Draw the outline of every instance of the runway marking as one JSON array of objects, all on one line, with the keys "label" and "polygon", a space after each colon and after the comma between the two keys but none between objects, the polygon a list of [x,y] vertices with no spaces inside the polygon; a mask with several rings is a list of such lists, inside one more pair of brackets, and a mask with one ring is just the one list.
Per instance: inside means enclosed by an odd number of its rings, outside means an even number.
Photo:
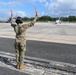
[{"label": "runway marking", "polygon": [[33,65],[26,63],[26,67],[27,66],[25,69],[21,70],[16,69],[15,65],[16,67],[15,56],[15,55],[10,53],[2,52],[0,52],[0,66],[3,67],[9,68],[9,69],[21,72],[26,74],[33,75],[43,75],[44,71],[45,70],[40,69],[36,69]]},{"label": "runway marking", "polygon": [[[43,59],[32,57],[33,58],[29,57],[26,56],[27,59],[23,61],[28,63],[25,63],[27,67],[25,69],[21,70],[19,70],[15,68],[16,64],[15,59],[15,54],[4,52],[0,51],[0,66],[2,67],[6,67],[8,69],[12,69],[10,70],[16,71],[30,75],[65,75],[63,74],[68,75],[74,75],[71,73],[69,73],[63,70],[61,70],[49,68],[40,67],[40,62],[39,64],[38,61],[41,62],[39,61],[44,61],[44,63],[46,62],[50,62],[51,65],[52,63],[52,68],[54,65],[54,68],[56,64],[58,66],[56,67],[61,66],[65,68],[64,64],[65,66],[65,64],[60,62],[53,61],[49,61],[45,59]],[[44,65],[48,66],[46,64],[42,64]],[[67,66],[68,64],[66,62]],[[38,63],[39,65],[39,66],[37,65]],[[32,62],[31,60],[32,58]],[[35,62],[35,66],[34,64]],[[30,59],[30,60],[29,61],[29,59]],[[34,60],[35,60],[35,61],[34,62]],[[37,60],[37,61],[36,62],[36,60]],[[49,64],[49,66],[50,66],[50,65]],[[72,64],[72,66],[73,66],[73,65]],[[38,67],[37,68],[37,66],[38,66]]]}]

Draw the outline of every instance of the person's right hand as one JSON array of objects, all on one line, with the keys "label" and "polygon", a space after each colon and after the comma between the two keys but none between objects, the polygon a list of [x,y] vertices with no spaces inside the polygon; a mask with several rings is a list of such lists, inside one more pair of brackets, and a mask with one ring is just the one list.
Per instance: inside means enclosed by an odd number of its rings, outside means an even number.
[{"label": "person's right hand", "polygon": [[37,18],[38,17],[38,13],[36,9],[36,7],[34,7],[36,14]]}]

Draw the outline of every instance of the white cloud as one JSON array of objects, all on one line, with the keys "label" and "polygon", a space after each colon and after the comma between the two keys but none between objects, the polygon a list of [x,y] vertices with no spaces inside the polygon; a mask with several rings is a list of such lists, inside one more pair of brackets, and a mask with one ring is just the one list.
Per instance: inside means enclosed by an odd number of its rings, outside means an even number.
[{"label": "white cloud", "polygon": [[23,11],[18,11],[14,14],[17,14],[17,16],[21,16],[22,17],[27,16],[25,12]]},{"label": "white cloud", "polygon": [[[46,2],[46,0],[19,0],[21,1],[32,2],[37,2],[37,1],[41,3],[44,2]],[[20,1],[18,0],[17,0],[15,1]]]},{"label": "white cloud", "polygon": [[46,0],[37,0],[42,3],[42,2],[46,2]]},{"label": "white cloud", "polygon": [[[63,16],[76,15],[76,0],[12,0],[14,1],[10,0],[9,2],[0,2],[0,6],[2,3],[2,5],[9,6],[19,5],[25,2],[40,2],[43,6],[44,4],[45,9],[48,11],[44,12],[43,12],[39,15],[45,15],[46,12],[47,12],[48,15],[49,13],[49,15],[54,17],[55,15],[55,17],[58,16],[60,17]],[[16,14],[18,12],[18,14],[22,16],[22,17],[27,15],[26,14],[24,11],[17,11],[16,10]]]},{"label": "white cloud", "polygon": [[38,13],[39,15],[39,17],[46,15],[48,15],[44,12]]},{"label": "white cloud", "polygon": [[[24,17],[28,15],[24,12],[26,11],[16,10],[12,10],[13,14],[13,17],[18,17],[16,16]],[[10,12],[8,13],[9,15],[10,17]]]},{"label": "white cloud", "polygon": [[48,7],[49,3],[50,2],[45,2],[45,7]]},{"label": "white cloud", "polygon": [[76,0],[50,0],[50,2],[49,3],[45,3],[45,5],[48,9],[50,15],[53,16],[62,16],[75,15],[76,11]]},{"label": "white cloud", "polygon": [[[0,20],[7,20],[10,16],[10,10],[0,10]],[[28,15],[24,12],[26,11],[21,11],[13,10],[14,12],[13,13],[13,17],[18,17],[16,16],[24,17]],[[8,11],[9,11],[9,12],[8,13]],[[6,13],[5,14],[5,12],[6,12]]]},{"label": "white cloud", "polygon": [[46,13],[42,12],[41,15],[42,16]]},{"label": "white cloud", "polygon": [[[9,10],[6,10],[0,9],[0,20],[7,20],[8,19],[10,15],[8,11]],[[5,12],[6,12],[6,13],[5,14]]]},{"label": "white cloud", "polygon": [[21,3],[16,1],[12,1],[8,2],[0,2],[0,4],[7,6],[19,5],[21,5]]}]

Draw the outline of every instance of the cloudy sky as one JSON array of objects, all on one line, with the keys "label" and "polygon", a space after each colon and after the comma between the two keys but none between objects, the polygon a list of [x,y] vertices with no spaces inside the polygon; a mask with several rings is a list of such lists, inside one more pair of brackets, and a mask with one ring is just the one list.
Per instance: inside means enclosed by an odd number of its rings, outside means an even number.
[{"label": "cloudy sky", "polygon": [[35,5],[39,14],[39,16],[48,15],[54,17],[66,17],[70,15],[76,15],[76,0],[0,0],[0,19],[5,19],[10,17],[10,10],[12,9],[14,16],[18,16],[25,17],[23,16],[30,17],[34,17],[35,15],[34,7]]}]

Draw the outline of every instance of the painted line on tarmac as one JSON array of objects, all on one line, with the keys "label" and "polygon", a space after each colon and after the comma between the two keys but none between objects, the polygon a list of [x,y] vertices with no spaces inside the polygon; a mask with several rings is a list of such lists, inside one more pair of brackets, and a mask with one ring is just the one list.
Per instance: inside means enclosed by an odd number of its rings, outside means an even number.
[{"label": "painted line on tarmac", "polygon": [[[10,69],[24,73],[26,73],[32,75],[43,75],[45,72],[45,70],[41,68],[39,69],[36,68],[36,66],[39,66],[37,65],[50,69],[50,68],[53,69],[67,72],[74,73],[76,74],[76,65],[68,63],[53,61],[45,59],[38,58],[25,56],[25,60],[24,61],[27,67],[25,69],[21,70],[16,69],[15,66],[16,65],[15,58],[15,54],[4,52],[0,51],[0,65],[1,67],[5,67]],[[9,62],[10,62],[10,63],[9,64]],[[34,67],[34,65],[35,65],[35,66]]]},{"label": "painted line on tarmac", "polygon": [[[44,71],[45,70],[40,69],[36,69],[33,65],[29,64],[26,64],[27,67],[25,69],[20,70],[16,69],[15,65],[16,67],[15,56],[15,55],[11,53],[1,52],[0,50],[0,65],[1,67],[5,67],[12,70],[20,72],[31,75],[43,75]],[[28,65],[29,66],[27,66],[27,65]]]}]

